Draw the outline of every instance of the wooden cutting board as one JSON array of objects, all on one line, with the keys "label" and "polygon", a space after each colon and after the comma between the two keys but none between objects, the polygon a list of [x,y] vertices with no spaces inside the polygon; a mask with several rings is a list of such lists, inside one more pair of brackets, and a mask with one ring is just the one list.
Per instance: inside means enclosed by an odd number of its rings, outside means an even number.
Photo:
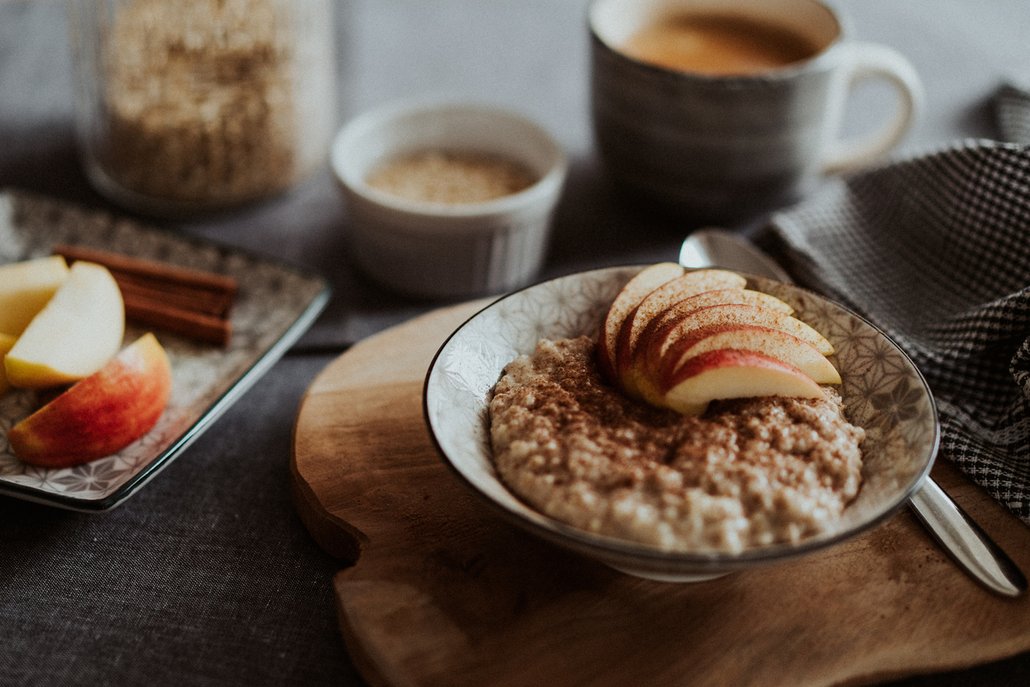
[{"label": "wooden cutting board", "polygon": [[[374,685],[735,685],[794,686],[868,683],[892,677],[969,666],[1030,650],[1030,598],[1003,599],[984,591],[948,560],[906,510],[865,536],[808,558],[694,584],[667,584],[635,579],[547,545],[497,519],[440,461],[424,427],[421,406],[422,380],[435,351],[455,328],[483,304],[472,303],[431,313],[363,341],[331,363],[309,387],[296,422],[291,476],[298,511],[318,544],[347,563],[334,582],[342,633],[351,656],[366,679]],[[937,465],[933,476],[1009,552],[1024,571],[1030,571],[1030,530],[949,465]]]}]

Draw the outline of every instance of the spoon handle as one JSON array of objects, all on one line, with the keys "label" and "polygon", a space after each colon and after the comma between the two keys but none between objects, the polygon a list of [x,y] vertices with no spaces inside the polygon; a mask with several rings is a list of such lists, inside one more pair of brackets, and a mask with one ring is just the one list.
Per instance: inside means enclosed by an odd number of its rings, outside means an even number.
[{"label": "spoon handle", "polygon": [[933,479],[927,476],[923,484],[911,498],[910,505],[918,518],[948,554],[975,579],[991,591],[1004,596],[1019,596],[1027,590],[1027,579],[1011,559],[948,495]]},{"label": "spoon handle", "polygon": [[[919,520],[946,552],[972,577],[990,591],[1006,596],[1018,596],[1027,590],[1027,579],[1012,560],[950,497],[928,474],[923,483],[910,500],[910,505]],[[791,283],[791,279],[775,262],[747,240],[721,229],[704,229],[693,232],[682,244],[679,263],[686,267],[722,266]]]}]

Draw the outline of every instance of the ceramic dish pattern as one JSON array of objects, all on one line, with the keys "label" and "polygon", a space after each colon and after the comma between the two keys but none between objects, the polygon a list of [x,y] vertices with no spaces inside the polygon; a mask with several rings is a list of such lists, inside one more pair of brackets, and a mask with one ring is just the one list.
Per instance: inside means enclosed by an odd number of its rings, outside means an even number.
[{"label": "ceramic dish pattern", "polygon": [[898,347],[868,322],[839,306],[803,289],[755,277],[749,279],[750,286],[777,296],[794,306],[799,316],[825,334],[836,348],[835,362],[843,378],[841,391],[850,421],[866,428],[864,483],[859,495],[833,530],[793,546],[781,545],[752,549],[736,555],[716,552],[670,553],[578,530],[534,511],[505,488],[494,471],[489,445],[487,408],[490,392],[506,364],[520,354],[531,353],[540,337],[557,338],[596,333],[603,315],[618,291],[640,267],[602,269],[545,282],[500,299],[463,324],[440,349],[427,374],[423,398],[427,424],[441,454],[459,476],[513,522],[559,544],[633,573],[661,579],[685,579],[690,576],[716,574],[748,565],[804,553],[851,536],[886,518],[905,503],[931,467],[938,443],[938,424],[932,397],[920,373]]},{"label": "ceramic dish pattern", "polygon": [[[18,192],[0,193],[0,264],[49,254],[56,243],[88,245],[230,275],[238,280],[239,291],[231,316],[233,334],[229,347],[223,348],[199,343],[154,329],[169,356],[173,372],[173,390],[167,409],[155,427],[141,439],[116,454],[70,469],[43,469],[24,464],[12,454],[6,438],[7,430],[41,404],[36,392],[14,389],[0,397],[0,493],[80,510],[102,510],[120,503],[175,457],[267,369],[311,323],[327,302],[329,290],[324,279],[235,249],[144,226],[137,223]],[[124,341],[130,342],[146,331],[128,324]]]}]

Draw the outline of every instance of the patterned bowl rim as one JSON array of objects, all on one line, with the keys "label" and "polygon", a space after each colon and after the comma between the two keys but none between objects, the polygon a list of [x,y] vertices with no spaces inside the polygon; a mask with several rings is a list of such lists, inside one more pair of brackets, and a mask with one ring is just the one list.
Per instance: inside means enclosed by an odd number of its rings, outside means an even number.
[{"label": "patterned bowl rim", "polygon": [[932,425],[932,440],[920,467],[907,482],[895,491],[884,507],[870,517],[830,535],[808,538],[796,544],[781,544],[749,548],[737,553],[714,551],[670,551],[609,536],[595,534],[554,519],[527,504],[494,474],[494,479],[525,508],[538,517],[530,517],[499,502],[480,488],[456,463],[444,447],[430,414],[431,397],[434,393],[432,380],[442,357],[454,341],[467,327],[504,303],[527,292],[563,280],[574,280],[603,273],[643,269],[646,264],[613,266],[570,274],[539,282],[501,296],[471,315],[452,332],[434,354],[424,378],[422,400],[423,419],[433,445],[444,463],[462,483],[505,520],[535,535],[565,548],[611,563],[633,566],[639,569],[688,571],[715,574],[794,558],[830,547],[870,530],[897,513],[921,486],[929,474],[938,453],[941,433],[939,417],[932,393],[924,377],[908,355],[880,328],[865,318],[833,300],[798,286],[778,282],[741,272],[750,282],[767,283],[816,299],[859,321],[877,334],[907,363],[918,386],[927,399]]}]

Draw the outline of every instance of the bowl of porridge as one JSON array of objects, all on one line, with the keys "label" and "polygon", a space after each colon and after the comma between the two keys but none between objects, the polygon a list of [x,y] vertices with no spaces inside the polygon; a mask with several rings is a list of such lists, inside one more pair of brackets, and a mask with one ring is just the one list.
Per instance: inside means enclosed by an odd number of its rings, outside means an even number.
[{"label": "bowl of porridge", "polygon": [[688,416],[630,398],[607,382],[598,362],[598,336],[614,298],[643,267],[602,268],[541,283],[498,299],[459,327],[439,350],[428,371],[424,388],[424,419],[443,461],[503,519],[553,543],[633,575],[664,581],[699,580],[824,549],[874,527],[902,508],[928,473],[938,450],[939,430],[934,402],[924,379],[906,354],[876,327],[847,309],[801,288],[746,275],[747,288],[780,299],[832,344],[831,360],[841,379],[812,398],[745,398],[713,402],[701,415]]}]

